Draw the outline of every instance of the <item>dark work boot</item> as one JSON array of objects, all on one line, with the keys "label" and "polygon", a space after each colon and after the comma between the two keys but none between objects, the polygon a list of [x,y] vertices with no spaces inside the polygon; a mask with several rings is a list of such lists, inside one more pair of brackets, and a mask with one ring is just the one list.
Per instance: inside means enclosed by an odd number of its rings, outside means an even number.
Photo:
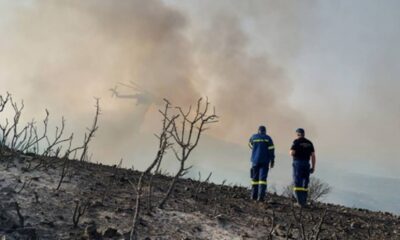
[{"label": "dark work boot", "polygon": [[257,200],[258,198],[258,185],[253,185],[252,188],[251,199],[253,200]]},{"label": "dark work boot", "polygon": [[267,186],[266,184],[263,184],[259,185],[259,192],[258,201],[264,201],[266,196],[267,192],[266,193]]}]

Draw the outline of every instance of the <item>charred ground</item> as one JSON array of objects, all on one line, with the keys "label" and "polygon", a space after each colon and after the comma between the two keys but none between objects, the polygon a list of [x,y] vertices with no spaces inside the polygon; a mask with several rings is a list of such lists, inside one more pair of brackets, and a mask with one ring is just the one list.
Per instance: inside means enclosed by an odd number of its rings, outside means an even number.
[{"label": "charred ground", "polygon": [[[376,212],[360,209],[352,209],[330,204],[316,203],[310,208],[302,210],[293,207],[291,199],[270,193],[267,203],[258,203],[249,201],[249,190],[243,187],[220,185],[188,179],[179,179],[171,197],[163,209],[157,208],[157,204],[163,197],[173,177],[158,175],[145,175],[146,180],[152,178],[152,196],[147,195],[148,186],[144,185],[141,204],[141,214],[138,222],[137,231],[139,239],[400,239],[400,218],[389,213]],[[0,155],[0,236],[4,236],[8,239],[129,239],[135,207],[136,192],[135,186],[142,172],[112,166],[55,158],[44,158],[5,150]],[[57,188],[63,176],[62,184]]]}]

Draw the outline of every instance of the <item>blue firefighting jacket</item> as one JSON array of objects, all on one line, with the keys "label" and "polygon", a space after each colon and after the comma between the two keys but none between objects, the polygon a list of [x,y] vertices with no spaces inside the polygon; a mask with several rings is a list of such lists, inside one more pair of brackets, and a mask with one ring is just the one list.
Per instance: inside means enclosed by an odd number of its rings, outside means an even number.
[{"label": "blue firefighting jacket", "polygon": [[250,138],[249,143],[249,145],[252,150],[251,161],[253,166],[257,165],[264,164],[268,165],[270,161],[274,161],[275,157],[275,149],[272,138],[266,134],[262,134],[258,133],[259,134],[255,134]]}]

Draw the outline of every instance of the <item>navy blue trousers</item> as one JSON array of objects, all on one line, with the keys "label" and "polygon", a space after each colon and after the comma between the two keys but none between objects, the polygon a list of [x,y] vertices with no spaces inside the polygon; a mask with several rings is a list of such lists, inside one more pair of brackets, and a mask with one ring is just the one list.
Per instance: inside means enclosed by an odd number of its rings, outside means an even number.
[{"label": "navy blue trousers", "polygon": [[293,190],[298,203],[301,205],[306,205],[307,201],[308,193],[308,188],[310,176],[310,165],[309,161],[295,161],[297,160],[293,161],[293,183],[294,187]]},{"label": "navy blue trousers", "polygon": [[265,198],[267,187],[267,178],[269,169],[268,164],[260,164],[252,166],[251,170],[252,188],[251,199],[256,200],[263,201]]}]

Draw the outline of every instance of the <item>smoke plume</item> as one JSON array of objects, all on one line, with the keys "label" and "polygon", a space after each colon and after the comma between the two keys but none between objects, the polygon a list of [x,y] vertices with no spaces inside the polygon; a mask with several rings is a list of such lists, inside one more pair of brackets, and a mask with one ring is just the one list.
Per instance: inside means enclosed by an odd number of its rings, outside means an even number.
[{"label": "smoke plume", "polygon": [[[269,129],[278,136],[278,141],[289,137],[292,130],[298,122],[304,123],[300,114],[292,109],[287,102],[291,89],[291,82],[286,75],[284,69],[265,56],[250,54],[248,50],[248,38],[239,21],[238,14],[216,13],[202,30],[189,32],[191,21],[183,12],[168,6],[159,0],[139,1],[110,1],[106,0],[72,1],[43,1],[2,2],[1,13],[4,19],[0,26],[0,31],[3,37],[0,41],[0,64],[2,89],[26,100],[26,116],[39,118],[45,106],[56,116],[65,115],[72,129],[84,130],[92,115],[92,97],[101,97],[103,113],[95,151],[100,160],[110,161],[120,154],[129,156],[132,145],[140,144],[138,134],[155,132],[159,123],[157,111],[162,98],[167,98],[176,104],[187,106],[201,96],[209,96],[222,120],[220,125],[209,133],[222,140],[243,144],[259,124],[266,124]],[[149,98],[143,102],[113,98],[108,90],[117,84],[119,94],[148,94]],[[117,83],[134,82],[140,89],[135,91]]]}]

